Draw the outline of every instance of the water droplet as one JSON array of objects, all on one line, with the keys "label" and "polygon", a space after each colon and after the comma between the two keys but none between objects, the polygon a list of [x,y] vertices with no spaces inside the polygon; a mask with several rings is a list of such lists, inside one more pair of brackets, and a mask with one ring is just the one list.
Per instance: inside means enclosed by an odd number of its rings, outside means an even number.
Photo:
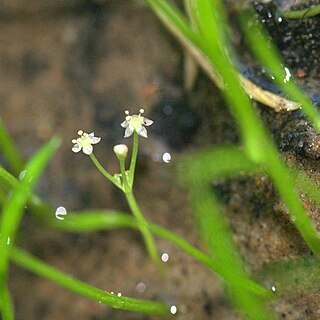
[{"label": "water droplet", "polygon": [[167,262],[169,259],[169,255],[167,253],[163,253],[161,257],[161,259],[163,262]]},{"label": "water droplet", "polygon": [[162,159],[165,163],[169,163],[171,160],[171,154],[167,152],[165,152],[162,157]]},{"label": "water droplet", "polygon": [[177,313],[177,307],[173,305],[170,307],[170,313],[174,315],[175,314]]},{"label": "water droplet", "polygon": [[64,217],[63,216],[67,215],[67,209],[66,211],[65,207],[61,206],[59,206],[56,210],[55,214],[56,218],[60,220],[64,220]]},{"label": "water droplet", "polygon": [[142,282],[139,282],[136,286],[136,290],[140,293],[141,293],[145,292],[146,288],[146,284]]},{"label": "water droplet", "polygon": [[291,73],[289,69],[286,67],[284,67],[284,68],[286,75],[284,80],[284,84],[285,83],[289,81],[291,77]]},{"label": "water droplet", "polygon": [[25,176],[27,172],[27,170],[24,170],[20,172],[19,176],[19,180],[22,180]]}]

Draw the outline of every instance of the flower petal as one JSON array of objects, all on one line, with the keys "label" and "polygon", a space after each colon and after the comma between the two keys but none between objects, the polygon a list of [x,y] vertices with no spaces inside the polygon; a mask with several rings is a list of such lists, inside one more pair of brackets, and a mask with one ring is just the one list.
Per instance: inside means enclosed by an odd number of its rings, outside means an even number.
[{"label": "flower petal", "polygon": [[121,127],[126,128],[128,125],[129,124],[127,120],[126,120],[121,123]]},{"label": "flower petal", "polygon": [[93,137],[95,136],[91,137],[91,143],[94,144],[98,144],[96,143],[100,142],[101,138],[99,137]]},{"label": "flower petal", "polygon": [[143,122],[145,126],[149,126],[153,124],[153,121],[149,119],[144,117]]},{"label": "flower petal", "polygon": [[83,153],[89,155],[91,154],[93,150],[93,146],[92,145],[88,145],[88,146],[83,147]]},{"label": "flower petal", "polygon": [[125,138],[130,137],[133,133],[133,129],[129,126],[126,127],[124,138],[125,136]]},{"label": "flower petal", "polygon": [[145,127],[141,126],[142,127],[136,128],[136,130],[137,134],[145,138],[147,138],[147,131]]},{"label": "flower petal", "polygon": [[80,145],[76,143],[73,147],[72,150],[72,151],[76,153],[80,151],[81,150],[81,146]]}]

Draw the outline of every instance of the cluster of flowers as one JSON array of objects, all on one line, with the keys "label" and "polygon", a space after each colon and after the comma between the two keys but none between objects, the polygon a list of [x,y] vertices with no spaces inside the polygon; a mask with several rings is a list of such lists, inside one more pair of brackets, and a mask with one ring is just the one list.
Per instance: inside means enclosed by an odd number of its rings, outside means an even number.
[{"label": "cluster of flowers", "polygon": [[[145,126],[150,126],[153,122],[153,121],[143,116],[144,110],[140,109],[138,115],[130,115],[128,110],[125,111],[126,116],[124,121],[121,124],[122,127],[125,128],[125,133],[124,137],[126,138],[131,136],[135,132],[142,137],[147,138],[147,131]],[[91,155],[93,151],[93,144],[97,144],[102,139],[99,137],[95,137],[94,132],[90,133],[86,133],[81,130],[78,131],[79,138],[71,140],[74,145],[72,149],[73,152],[77,153],[82,150],[85,155]],[[125,145],[117,145],[114,149],[115,153],[120,155],[125,153],[126,154],[128,150]]]}]

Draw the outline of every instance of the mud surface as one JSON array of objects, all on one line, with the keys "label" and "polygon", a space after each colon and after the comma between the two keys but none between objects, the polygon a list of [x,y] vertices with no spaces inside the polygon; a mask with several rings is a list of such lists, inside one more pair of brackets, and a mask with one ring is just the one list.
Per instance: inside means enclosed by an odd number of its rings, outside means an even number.
[{"label": "mud surface", "polygon": [[[123,143],[123,130],[120,125],[126,109],[136,112],[142,107],[155,124],[149,129],[149,139],[141,141],[135,189],[141,208],[149,220],[162,225],[182,236],[196,246],[204,249],[192,218],[192,214],[185,191],[175,182],[174,167],[179,156],[213,145],[239,143],[239,137],[234,123],[215,86],[200,73],[192,93],[183,90],[183,52],[177,43],[165,30],[150,10],[138,1],[121,0],[89,1],[36,1],[25,2],[17,0],[1,2],[0,7],[0,71],[0,115],[26,159],[55,133],[63,137],[63,145],[49,166],[38,187],[38,193],[55,207],[62,205],[69,210],[83,210],[91,208],[106,208],[129,211],[123,197],[97,171],[85,155],[71,153],[71,141],[79,129],[89,132],[93,131],[103,139],[95,149],[96,156],[114,173],[119,169],[111,148],[114,144]],[[224,294],[223,284],[215,275],[164,240],[156,239],[161,253],[166,252],[171,256],[166,264],[167,274],[165,279],[161,278],[147,256],[139,233],[133,230],[121,230],[80,235],[59,232],[36,224],[28,213],[22,223],[19,243],[41,259],[78,278],[104,290],[139,298],[162,299],[178,307],[179,312],[176,318],[180,320],[238,319]],[[249,270],[259,271],[262,266],[275,260],[296,258],[310,254],[267,176],[243,177],[229,181],[214,181],[213,185],[225,207],[236,242]],[[44,320],[155,319],[155,317],[119,311],[82,298],[59,287],[52,283],[12,266],[10,274],[10,285],[14,300],[17,320]],[[287,22],[276,28],[274,17],[265,22],[294,75],[300,74],[300,81],[310,94],[317,94],[319,47],[319,18],[309,19],[299,22]],[[319,177],[318,135],[300,114],[276,113],[264,106],[256,106],[287,161],[302,168],[317,181]],[[280,318],[296,320],[320,319],[319,293],[309,290],[272,304]],[[320,220],[317,207],[310,200],[303,198],[304,204],[320,231]],[[172,154],[172,160],[168,165],[161,160],[164,152]],[[262,20],[269,9],[268,4],[258,10]],[[6,166],[5,160],[0,154],[0,161]],[[290,41],[285,40],[290,33]]]}]

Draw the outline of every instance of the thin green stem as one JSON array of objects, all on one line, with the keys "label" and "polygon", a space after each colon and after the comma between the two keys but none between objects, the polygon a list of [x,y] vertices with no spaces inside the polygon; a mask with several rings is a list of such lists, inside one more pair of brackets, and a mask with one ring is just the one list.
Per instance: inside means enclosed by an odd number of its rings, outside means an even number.
[{"label": "thin green stem", "polygon": [[119,158],[120,169],[122,177],[123,184],[124,190],[124,192],[130,192],[132,189],[132,185],[129,185],[128,179],[125,168],[125,159],[121,159]]},{"label": "thin green stem", "polygon": [[130,208],[132,212],[137,220],[139,229],[141,232],[145,242],[147,250],[152,260],[153,260],[160,270],[162,269],[161,263],[159,259],[159,255],[153,238],[149,229],[149,225],[145,218],[144,217],[140,209],[132,192],[126,192],[125,195]]},{"label": "thin green stem", "polygon": [[10,294],[6,285],[4,285],[0,290],[0,306],[2,318],[4,320],[14,320],[14,312],[12,303],[11,299]]},{"label": "thin green stem", "polygon": [[138,145],[139,139],[138,134],[134,131],[133,143],[133,147],[131,161],[129,171],[129,183],[132,187],[133,186],[134,180],[135,171],[137,155],[138,153]]},{"label": "thin green stem", "polygon": [[315,6],[300,10],[291,10],[283,11],[281,14],[283,18],[288,19],[300,19],[313,17],[319,14],[320,14],[320,5],[317,5]]},{"label": "thin green stem", "polygon": [[169,309],[166,303],[147,300],[140,300],[121,296],[121,297],[97,288],[91,286],[86,283],[73,278],[73,277],[65,274],[53,267],[48,265],[20,249],[16,248],[12,248],[10,256],[11,260],[16,264],[36,274],[52,281],[67,289],[91,300],[99,302],[117,309],[119,309],[161,316],[169,316]]},{"label": "thin green stem", "polygon": [[103,167],[95,156],[93,152],[92,154],[91,152],[90,157],[92,161],[100,172],[101,172],[103,176],[104,176],[115,185],[119,188],[122,189],[122,187],[119,181],[103,168]]}]

